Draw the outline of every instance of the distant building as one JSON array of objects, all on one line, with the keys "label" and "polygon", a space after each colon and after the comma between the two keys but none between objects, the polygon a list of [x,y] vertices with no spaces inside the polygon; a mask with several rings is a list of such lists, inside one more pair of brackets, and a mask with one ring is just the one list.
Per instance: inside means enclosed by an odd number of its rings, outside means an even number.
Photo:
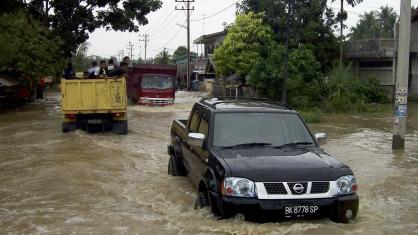
[{"label": "distant building", "polygon": [[[361,79],[367,79],[371,77],[377,78],[381,85],[387,88],[389,93],[392,98],[396,87],[396,72],[397,40],[392,38],[377,38],[373,39],[355,40],[346,43],[344,55],[345,60],[352,62],[353,67],[357,75]],[[418,9],[412,14],[411,33],[410,58],[409,89],[409,95],[418,96]]]},{"label": "distant building", "polygon": [[211,34],[205,35],[203,35],[193,41],[194,44],[203,44],[204,46],[204,52],[200,53],[206,58],[209,58],[209,55],[214,54],[215,49],[223,42],[227,34],[227,31],[225,30],[223,31]]},{"label": "distant building", "polygon": [[214,33],[206,35],[203,35],[193,41],[193,43],[199,45],[203,45],[203,51],[196,61],[196,65],[193,70],[192,80],[199,81],[200,90],[212,91],[213,80],[214,81],[216,77],[215,65],[213,60],[215,49],[222,44],[227,34],[226,30]]}]

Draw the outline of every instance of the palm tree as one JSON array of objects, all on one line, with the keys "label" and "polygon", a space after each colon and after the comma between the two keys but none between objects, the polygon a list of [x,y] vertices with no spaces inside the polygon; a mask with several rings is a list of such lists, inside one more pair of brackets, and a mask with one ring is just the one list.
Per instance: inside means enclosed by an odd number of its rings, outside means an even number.
[{"label": "palm tree", "polygon": [[[343,22],[347,19],[347,15],[345,11],[343,6],[344,2],[345,1],[350,5],[353,7],[362,2],[363,2],[363,0],[340,0],[341,5],[340,12],[337,18],[339,19],[340,23],[340,66],[342,66],[343,60],[343,42],[344,44],[343,31],[344,26]],[[338,0],[332,0],[332,2],[336,1]]]},{"label": "palm tree", "polygon": [[380,12],[377,13],[377,17],[382,27],[382,33],[381,37],[390,38],[394,38],[394,29],[396,22],[398,18],[398,15],[392,7],[386,6],[380,8]]},{"label": "palm tree", "polygon": [[90,43],[86,42],[83,43],[78,47],[75,55],[78,56],[86,56],[87,54],[88,48],[90,47]]},{"label": "palm tree", "polygon": [[376,16],[380,13],[378,12],[372,11],[370,12],[365,12],[362,16],[361,14],[360,19],[356,26],[351,28],[351,33],[349,34],[350,40],[367,39],[384,37],[384,35],[382,35],[382,27],[380,21]]}]

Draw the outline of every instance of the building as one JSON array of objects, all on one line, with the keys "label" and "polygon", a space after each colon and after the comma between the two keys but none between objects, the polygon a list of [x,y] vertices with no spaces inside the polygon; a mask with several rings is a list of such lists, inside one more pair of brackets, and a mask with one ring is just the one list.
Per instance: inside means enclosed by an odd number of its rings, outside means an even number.
[{"label": "building", "polygon": [[209,55],[213,55],[215,50],[224,40],[226,36],[227,32],[226,30],[223,31],[207,35],[203,35],[193,41],[194,44],[200,45],[204,45],[204,50],[203,54],[204,58],[209,58]]},{"label": "building", "polygon": [[[373,39],[356,40],[347,42],[344,53],[344,57],[346,61],[350,61],[357,75],[361,79],[367,79],[371,77],[377,78],[381,85],[385,87],[392,98],[396,87],[396,68],[397,46],[397,40],[392,38],[377,38]],[[418,9],[412,14],[411,33],[410,58],[409,93],[411,96],[418,96]]]},{"label": "building", "polygon": [[193,41],[194,44],[198,45],[203,45],[203,51],[199,57],[193,70],[192,80],[198,81],[200,90],[212,92],[213,83],[216,78],[215,63],[214,65],[213,58],[215,50],[224,40],[227,34],[226,30],[214,33],[213,34],[203,35]]}]

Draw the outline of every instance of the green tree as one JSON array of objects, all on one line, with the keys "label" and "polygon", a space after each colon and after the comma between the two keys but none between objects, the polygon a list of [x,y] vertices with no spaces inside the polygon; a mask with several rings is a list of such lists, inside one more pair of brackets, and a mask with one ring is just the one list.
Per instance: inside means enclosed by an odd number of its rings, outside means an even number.
[{"label": "green tree", "polygon": [[286,36],[287,10],[289,6],[291,10],[289,39],[290,41],[290,49],[297,49],[301,43],[311,49],[318,61],[321,61],[321,69],[326,71],[332,67],[332,62],[336,59],[338,54],[337,45],[337,40],[333,32],[336,22],[333,10],[327,6],[327,0],[305,0],[297,1],[279,0],[275,1],[267,0],[244,0],[239,6],[239,12],[265,12],[264,21],[273,28],[275,36],[275,41],[284,45]]},{"label": "green tree", "polygon": [[261,58],[263,56],[267,59],[269,51],[275,44],[273,31],[269,26],[263,22],[263,13],[257,13],[250,12],[246,14],[241,14],[237,16],[234,24],[229,27],[228,33],[223,43],[215,51],[215,60],[217,72],[222,75],[228,75],[232,73],[236,73],[241,76],[247,76]]},{"label": "green tree", "polygon": [[320,63],[316,59],[311,50],[303,46],[300,47],[292,52],[289,57],[289,73],[288,86],[289,102],[292,106],[306,108],[312,106],[318,106],[322,102],[324,98],[323,94],[324,90],[324,79],[323,75],[320,71]]},{"label": "green tree", "polygon": [[251,70],[248,76],[248,83],[256,88],[259,95],[266,97],[272,100],[280,100],[282,90],[283,80],[284,63],[282,63],[285,55],[285,47],[282,45],[275,44],[263,53],[261,53],[260,59],[256,61],[254,66]]},{"label": "green tree", "polygon": [[68,58],[75,53],[79,45],[83,43],[89,38],[89,34],[98,28],[104,28],[107,30],[138,32],[140,25],[144,25],[148,23],[147,14],[160,8],[163,3],[159,0],[80,0],[14,0],[25,7],[24,8],[29,15],[43,23],[46,27],[51,29],[55,36],[60,36],[64,41],[63,50]]},{"label": "green tree", "polygon": [[381,35],[381,27],[377,18],[374,11],[372,11],[367,13],[367,12],[360,16],[360,20],[358,22],[356,26],[351,28],[351,32],[349,35],[352,40],[362,39],[366,39],[379,38]]},{"label": "green tree", "polygon": [[392,7],[386,6],[380,8],[380,12],[377,13],[378,19],[380,22],[382,29],[382,34],[381,36],[385,38],[393,38],[395,37],[394,32],[394,28],[396,23],[398,19],[398,15],[395,10]]},{"label": "green tree", "polygon": [[[345,1],[346,2],[353,7],[354,7],[358,4],[362,3],[364,1],[362,0],[340,0],[340,11],[337,15],[337,19],[340,23],[340,66],[344,65],[343,64],[343,46],[345,39],[343,34],[343,30],[346,26],[344,25],[344,21],[347,20],[347,12],[345,11],[343,6]],[[332,2],[339,1],[337,0],[332,0]]]},{"label": "green tree", "polygon": [[[173,55],[173,59],[176,60],[174,59],[180,58],[186,56],[187,56],[187,47],[185,46],[179,46],[175,51]],[[197,56],[197,53],[195,52],[190,52],[191,56]]]},{"label": "green tree", "polygon": [[91,61],[87,56],[88,47],[90,46],[89,43],[82,43],[78,48],[71,60],[73,65],[74,70],[78,72],[84,71],[90,67]]},{"label": "green tree", "polygon": [[61,73],[64,64],[63,59],[64,57],[59,50],[63,43],[60,38],[55,36],[47,29],[34,20],[26,16],[23,12],[15,14],[3,14],[0,18],[0,47],[0,71],[9,71],[19,75],[21,79],[28,78],[36,80],[44,76],[54,76]]},{"label": "green tree", "polygon": [[174,59],[182,57],[187,55],[187,47],[185,46],[179,46],[175,51],[173,55],[173,57]]},{"label": "green tree", "polygon": [[376,38],[394,38],[394,29],[398,16],[394,9],[390,7],[386,6],[385,7],[381,7],[380,11],[374,11],[366,12],[360,16],[360,19],[356,26],[351,28],[351,33],[347,36],[349,36],[351,40],[365,39]]},{"label": "green tree", "polygon": [[154,61],[155,64],[167,64],[172,63],[172,55],[169,54],[167,50],[164,50],[162,51],[155,56]]}]

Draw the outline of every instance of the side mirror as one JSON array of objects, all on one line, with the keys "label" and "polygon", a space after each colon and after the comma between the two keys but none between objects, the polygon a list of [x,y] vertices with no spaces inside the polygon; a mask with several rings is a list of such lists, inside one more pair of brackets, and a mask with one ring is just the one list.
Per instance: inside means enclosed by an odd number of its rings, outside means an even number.
[{"label": "side mirror", "polygon": [[187,142],[190,146],[199,147],[203,147],[204,139],[205,139],[205,135],[200,133],[189,133],[187,138]]},{"label": "side mirror", "polygon": [[325,141],[327,137],[325,133],[317,133],[316,135],[315,133],[315,138],[317,142]]}]

